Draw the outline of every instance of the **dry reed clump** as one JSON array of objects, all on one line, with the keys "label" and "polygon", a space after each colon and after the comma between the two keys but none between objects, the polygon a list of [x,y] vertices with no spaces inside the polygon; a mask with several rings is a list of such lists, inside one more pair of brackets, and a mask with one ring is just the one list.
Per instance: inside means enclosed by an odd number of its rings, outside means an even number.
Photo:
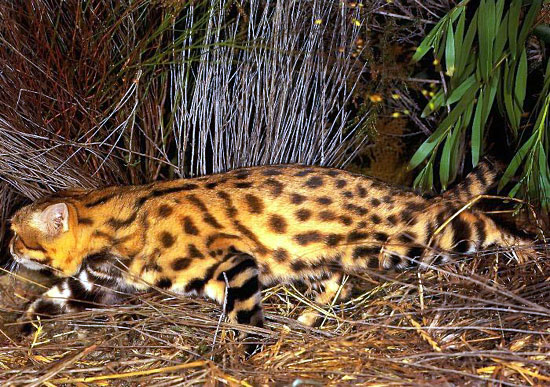
[{"label": "dry reed clump", "polygon": [[[325,317],[319,328],[306,328],[294,320],[311,303],[300,288],[279,286],[264,291],[267,324],[265,328],[242,327],[255,333],[265,345],[263,350],[246,361],[229,325],[223,320],[220,306],[203,299],[191,299],[177,295],[153,293],[131,296],[127,303],[116,308],[93,310],[55,317],[50,321],[42,321],[36,334],[19,341],[11,335],[17,324],[7,322],[2,328],[0,363],[4,384],[27,385],[75,383],[176,385],[219,381],[231,385],[294,384],[335,384],[378,383],[382,385],[422,384],[433,383],[454,384],[541,385],[550,383],[550,310],[548,276],[550,261],[543,258],[519,265],[506,253],[491,251],[470,257],[455,265],[436,267],[424,272],[387,273],[369,272],[350,277],[356,291],[349,301],[321,310]],[[3,285],[3,304],[21,305],[20,292],[22,283],[19,279]]]}]

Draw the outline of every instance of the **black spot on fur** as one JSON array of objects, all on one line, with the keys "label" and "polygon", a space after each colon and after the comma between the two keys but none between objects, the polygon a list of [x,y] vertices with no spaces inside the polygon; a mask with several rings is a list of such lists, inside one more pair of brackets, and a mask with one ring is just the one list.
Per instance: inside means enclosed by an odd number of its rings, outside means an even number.
[{"label": "black spot on fur", "polygon": [[265,181],[265,184],[269,186],[271,190],[271,194],[275,197],[276,197],[280,196],[283,190],[284,186],[282,183],[272,178],[270,178]]},{"label": "black spot on fur", "polygon": [[217,187],[218,185],[218,183],[216,182],[211,182],[209,183],[208,183],[204,186],[208,189],[213,189]]},{"label": "black spot on fur", "polygon": [[324,210],[326,211],[321,211],[319,214],[319,219],[323,221],[330,221],[336,219],[336,215],[334,212]]},{"label": "black spot on fur", "polygon": [[451,222],[453,230],[453,250],[459,253],[464,253],[468,251],[470,246],[470,239],[472,238],[470,225],[466,222],[459,216],[457,216]]},{"label": "black spot on fur", "polygon": [[229,269],[219,274],[217,278],[218,281],[225,281],[225,277],[228,281],[232,281],[235,276],[242,272],[243,272],[249,268],[257,268],[256,262],[252,258],[248,258],[243,260],[236,265]]},{"label": "black spot on fur", "polygon": [[350,226],[353,222],[352,218],[348,216],[344,215],[343,215],[339,217],[341,223],[347,226]]},{"label": "black spot on fur", "polygon": [[291,203],[299,205],[299,204],[303,203],[306,199],[306,197],[302,195],[297,193],[293,193],[291,196]]},{"label": "black spot on fur", "polygon": [[117,194],[116,192],[114,193],[108,194],[97,199],[91,202],[85,204],[85,207],[89,208],[94,207],[98,205],[104,204],[118,195]]},{"label": "black spot on fur", "polygon": [[402,261],[401,257],[395,254],[392,254],[390,255],[392,266],[396,266],[400,265],[401,261]]},{"label": "black spot on fur", "polygon": [[307,268],[308,266],[304,261],[300,260],[296,260],[291,263],[291,269],[298,272],[303,270]]},{"label": "black spot on fur", "polygon": [[326,242],[327,245],[331,247],[333,247],[338,245],[345,239],[343,235],[341,234],[333,234],[335,233],[327,235]]},{"label": "black spot on fur", "polygon": [[256,196],[251,194],[245,194],[245,199],[249,212],[256,214],[260,214],[263,212],[264,208],[264,204],[262,200]]},{"label": "black spot on fur", "polygon": [[400,234],[398,238],[400,242],[405,243],[409,243],[415,240],[416,240],[417,236],[414,232],[411,232],[410,231]]},{"label": "black spot on fur", "polygon": [[364,232],[353,231],[347,235],[347,241],[351,243],[366,239],[368,236],[368,234]]},{"label": "black spot on fur", "polygon": [[163,246],[163,247],[168,248],[172,246],[174,244],[175,240],[174,236],[170,233],[166,231],[163,231],[160,235],[159,239]]},{"label": "black spot on fur", "polygon": [[370,200],[372,206],[376,207],[380,205],[381,203],[379,199],[375,198],[373,198],[372,200],[371,198],[371,202]]},{"label": "black spot on fur", "polygon": [[378,255],[380,251],[380,247],[370,246],[359,246],[355,248],[354,248],[352,256],[355,259],[373,256],[374,255]]},{"label": "black spot on fur", "polygon": [[210,247],[214,242],[220,239],[226,239],[230,240],[234,239],[238,239],[240,238],[236,235],[224,233],[214,233],[216,234],[209,235],[206,241],[206,247]]},{"label": "black spot on fur", "polygon": [[406,255],[407,255],[407,257],[415,259],[421,257],[423,253],[424,249],[422,247],[418,246],[414,246],[409,249]]},{"label": "black spot on fur", "polygon": [[326,175],[333,177],[336,177],[340,175],[340,171],[332,169],[327,171],[326,170]]},{"label": "black spot on fur", "polygon": [[273,232],[281,234],[286,232],[287,228],[287,223],[285,219],[282,216],[278,215],[271,215],[268,222],[269,222],[269,226],[270,228]]},{"label": "black spot on fur", "polygon": [[217,191],[217,196],[224,200],[226,213],[229,218],[233,218],[237,215],[238,211],[236,207],[234,206],[230,196],[227,192],[223,191]]},{"label": "black spot on fur", "polygon": [[[250,324],[254,318],[256,320],[254,325],[259,327],[263,327],[262,314],[262,310],[259,304],[257,304],[250,310],[239,310],[236,315],[237,322],[241,324]],[[252,349],[247,349],[247,353],[252,354],[256,349],[254,344],[250,344],[255,347]]]},{"label": "black spot on fur", "polygon": [[378,241],[383,242],[387,241],[389,235],[383,232],[377,232],[375,233],[374,234],[374,239]]},{"label": "black spot on fur", "polygon": [[335,183],[336,188],[340,189],[345,187],[347,185],[347,181],[343,179],[337,179]]},{"label": "black spot on fur", "polygon": [[318,176],[313,176],[309,178],[305,183],[306,186],[313,189],[317,188],[323,185],[324,182],[323,181],[322,177]]},{"label": "black spot on fur", "polygon": [[379,262],[378,257],[370,257],[368,263],[368,267],[372,269],[380,268],[379,267]]},{"label": "black spot on fur", "polygon": [[203,201],[198,198],[194,195],[189,195],[185,198],[188,200],[201,211],[203,212],[207,212],[208,211],[206,206]]},{"label": "black spot on fur", "polygon": [[161,189],[155,189],[151,191],[148,195],[140,198],[136,203],[136,207],[140,207],[142,205],[148,200],[155,197],[159,197],[168,194],[185,191],[190,191],[198,188],[198,185],[193,183],[185,183],[184,185]]},{"label": "black spot on fur", "polygon": [[346,209],[360,216],[363,216],[367,214],[368,212],[368,211],[365,207],[359,206],[349,203],[345,205],[345,207]]},{"label": "black spot on fur", "polygon": [[253,184],[252,182],[237,182],[239,183],[235,183],[234,186],[236,188],[250,188],[254,185]]},{"label": "black spot on fur", "polygon": [[194,279],[187,284],[185,288],[185,292],[189,293],[195,291],[200,294],[204,288],[205,282],[204,280],[200,279]]},{"label": "black spot on fur", "polygon": [[46,299],[42,299],[37,302],[37,303],[34,309],[34,314],[44,316],[51,316],[58,315],[62,313],[62,307],[58,304]]},{"label": "black spot on fur", "polygon": [[377,214],[373,214],[370,218],[371,222],[375,224],[380,224],[382,220]]},{"label": "black spot on fur", "polygon": [[357,192],[359,196],[359,197],[363,198],[366,197],[367,193],[366,189],[361,185],[358,185],[357,188]]},{"label": "black spot on fur", "polygon": [[93,224],[93,220],[91,218],[83,217],[78,217],[78,223],[82,225],[91,225]]},{"label": "black spot on fur", "polygon": [[204,222],[208,224],[217,229],[220,229],[224,228],[211,214],[207,212],[208,213],[205,213],[203,218]]},{"label": "black spot on fur", "polygon": [[482,220],[477,220],[474,225],[476,230],[478,246],[482,246],[484,243],[486,239],[485,224]]},{"label": "black spot on fur", "polygon": [[107,222],[110,227],[117,229],[122,228],[128,226],[134,222],[137,216],[137,212],[135,212],[125,219],[110,218]]},{"label": "black spot on fur", "polygon": [[275,169],[267,169],[262,171],[262,175],[267,176],[275,176],[280,175],[283,173],[279,170]]},{"label": "black spot on fur", "polygon": [[159,288],[163,289],[167,289],[171,287],[172,286],[172,282],[170,279],[166,278],[162,278],[156,282],[156,286]]},{"label": "black spot on fur", "polygon": [[279,262],[282,262],[280,263],[287,261],[289,257],[287,250],[286,250],[282,248],[277,248],[273,253],[274,258]]},{"label": "black spot on fur", "polygon": [[258,277],[254,276],[247,280],[242,286],[238,287],[229,287],[227,291],[227,299],[226,308],[227,314],[234,310],[235,305],[235,301],[244,301],[255,295],[259,290],[259,284]]},{"label": "black spot on fur", "polygon": [[350,199],[353,198],[353,193],[350,191],[345,191],[341,194],[345,197]]},{"label": "black spot on fur", "polygon": [[183,220],[183,228],[185,232],[186,233],[190,235],[199,235],[199,230],[195,225],[191,218],[189,216],[185,216]]},{"label": "black spot on fur", "polygon": [[294,239],[295,239],[297,243],[303,246],[307,245],[311,243],[319,242],[321,241],[323,237],[321,233],[317,231],[310,231],[308,232],[302,233],[295,235]]},{"label": "black spot on fur", "polygon": [[234,176],[236,179],[241,180],[247,179],[250,175],[249,171],[245,170],[241,170],[243,171],[238,171]]},{"label": "black spot on fur", "polygon": [[305,169],[296,173],[294,176],[300,177],[307,176],[307,175],[312,173],[315,171],[312,169]]},{"label": "black spot on fur", "polygon": [[192,259],[188,258],[179,258],[175,260],[174,260],[171,265],[173,270],[178,271],[187,269],[190,265],[192,261]]},{"label": "black spot on fur", "polygon": [[159,217],[165,218],[172,214],[173,213],[173,209],[169,206],[164,204],[159,207],[158,212]]},{"label": "black spot on fur", "polygon": [[295,213],[298,220],[302,221],[306,221],[311,217],[312,213],[310,210],[306,209],[301,209],[297,211]]},{"label": "black spot on fur", "polygon": [[397,225],[398,221],[396,216],[392,214],[387,217],[388,222],[393,226]]},{"label": "black spot on fur", "polygon": [[382,197],[382,201],[385,203],[389,204],[393,203],[393,200],[391,196],[390,195],[386,195]]},{"label": "black spot on fur", "polygon": [[195,291],[200,294],[203,290],[206,283],[211,280],[215,272],[219,266],[223,261],[219,261],[214,264],[208,268],[205,274],[202,278],[197,278],[192,280],[187,284],[185,288],[185,292],[190,292]]},{"label": "black spot on fur", "polygon": [[401,220],[408,225],[413,225],[416,223],[415,218],[415,214],[411,211],[407,209],[406,209],[401,212]]},{"label": "black spot on fur", "polygon": [[475,176],[482,186],[486,186],[487,184],[487,182],[485,174],[485,168],[476,168],[475,173],[474,171]]},{"label": "black spot on fur", "polygon": [[326,197],[320,197],[316,199],[317,202],[322,205],[328,205],[332,204],[333,200],[331,198],[324,196]]},{"label": "black spot on fur", "polygon": [[188,253],[190,258],[203,258],[204,256],[194,244],[188,244]]}]

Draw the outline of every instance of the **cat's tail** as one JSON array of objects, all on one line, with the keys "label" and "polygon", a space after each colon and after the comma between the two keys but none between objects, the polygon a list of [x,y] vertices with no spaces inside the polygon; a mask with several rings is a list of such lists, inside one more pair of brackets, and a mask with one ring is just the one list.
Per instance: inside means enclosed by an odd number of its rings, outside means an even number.
[{"label": "cat's tail", "polygon": [[441,196],[442,200],[449,201],[467,203],[476,197],[484,194],[496,184],[499,176],[504,167],[502,163],[489,158],[485,158],[467,175],[463,181],[445,192]]}]

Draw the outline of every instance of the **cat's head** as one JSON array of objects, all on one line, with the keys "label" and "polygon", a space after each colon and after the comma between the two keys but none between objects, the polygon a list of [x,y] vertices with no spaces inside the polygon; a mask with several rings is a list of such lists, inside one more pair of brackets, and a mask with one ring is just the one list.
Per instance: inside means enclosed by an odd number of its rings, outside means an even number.
[{"label": "cat's head", "polygon": [[58,275],[73,275],[78,270],[80,263],[76,258],[75,254],[77,240],[76,235],[76,229],[77,225],[76,212],[72,205],[64,202],[52,202],[45,201],[31,204],[22,208],[16,212],[11,221],[11,228],[13,235],[9,245],[10,251],[15,261],[31,269],[40,269],[47,268],[52,269]]}]

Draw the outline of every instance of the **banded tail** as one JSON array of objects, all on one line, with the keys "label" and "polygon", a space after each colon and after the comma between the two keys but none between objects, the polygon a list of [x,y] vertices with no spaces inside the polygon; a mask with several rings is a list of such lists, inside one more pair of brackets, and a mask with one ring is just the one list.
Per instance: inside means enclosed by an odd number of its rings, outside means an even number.
[{"label": "banded tail", "polygon": [[441,196],[442,200],[457,201],[466,203],[472,200],[476,197],[484,194],[497,183],[499,175],[502,169],[502,165],[498,162],[485,158],[466,176],[464,180],[452,188],[444,192]]}]

